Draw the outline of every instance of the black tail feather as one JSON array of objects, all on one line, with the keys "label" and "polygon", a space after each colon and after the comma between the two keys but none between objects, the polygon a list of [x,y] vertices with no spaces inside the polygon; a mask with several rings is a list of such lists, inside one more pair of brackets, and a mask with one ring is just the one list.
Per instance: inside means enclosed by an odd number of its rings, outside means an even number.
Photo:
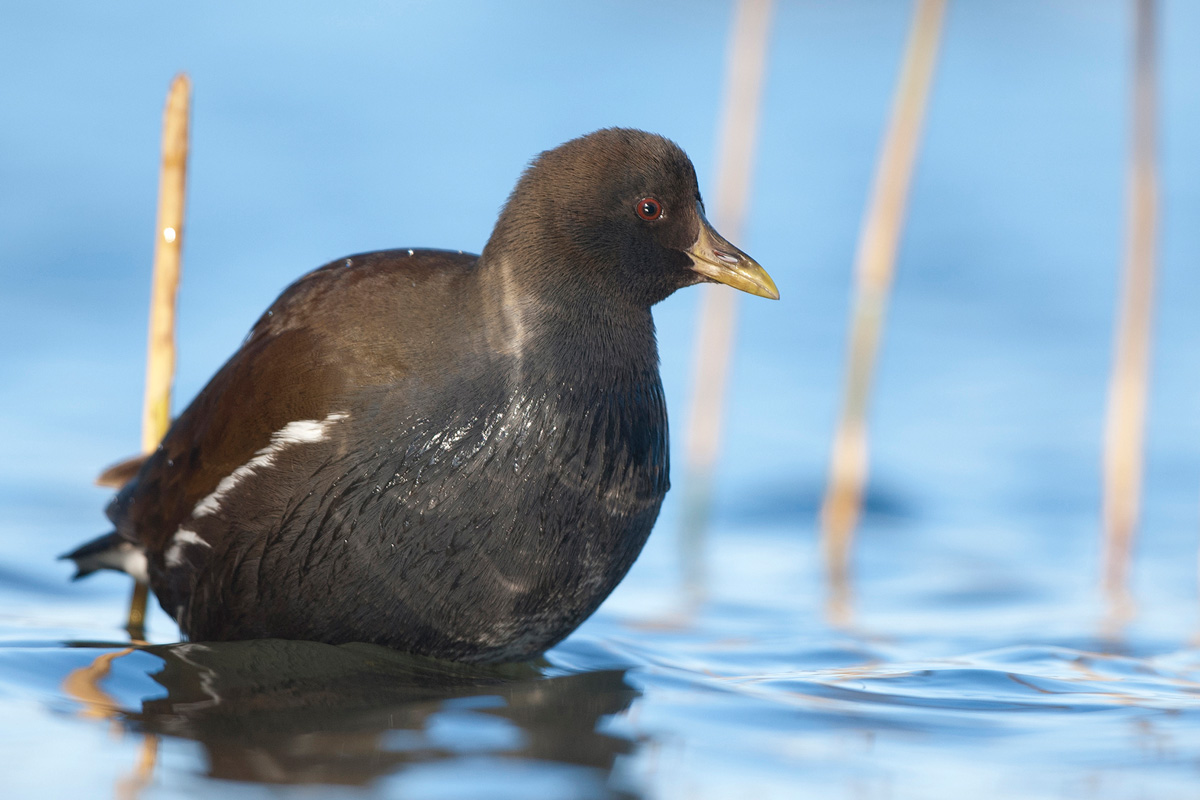
[{"label": "black tail feather", "polygon": [[59,560],[74,560],[77,571],[71,580],[78,580],[102,569],[119,569],[115,564],[120,560],[113,557],[122,550],[130,548],[130,543],[114,531],[87,542],[70,552],[59,556]]}]

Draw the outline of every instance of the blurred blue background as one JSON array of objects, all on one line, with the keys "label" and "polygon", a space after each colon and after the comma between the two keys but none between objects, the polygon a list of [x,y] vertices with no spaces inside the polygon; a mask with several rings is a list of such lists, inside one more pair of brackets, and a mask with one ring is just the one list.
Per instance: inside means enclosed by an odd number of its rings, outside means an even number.
[{"label": "blurred blue background", "polygon": [[[709,600],[683,632],[648,633],[644,624],[670,615],[683,603],[677,554],[683,432],[698,292],[681,292],[656,309],[667,394],[673,422],[676,487],[644,556],[604,609],[572,641],[599,641],[636,674],[655,675],[655,664],[748,678],[814,667],[812,655],[856,636],[904,652],[866,658],[901,663],[1020,645],[1092,647],[1102,610],[1098,599],[1101,428],[1124,243],[1132,18],[1129,4],[1115,0],[951,1],[899,258],[872,416],[873,512],[858,543],[857,629],[840,631],[823,623],[815,518],[839,398],[854,250],[912,10],[907,2],[777,2],[773,20],[750,215],[740,244],[769,270],[782,290],[779,304],[744,298],[707,573]],[[0,13],[0,619],[10,638],[117,638],[126,585],[116,575],[68,586],[69,569],[52,559],[78,541],[103,531],[107,493],[90,485],[102,467],[137,450],[162,108],[169,79],[186,70],[194,88],[176,407],[188,401],[244,337],[250,323],[291,279],[336,257],[394,246],[479,250],[523,166],[539,152],[583,133],[615,124],[660,132],[683,145],[711,195],[731,6],[725,3],[11,4]],[[1185,0],[1161,3],[1161,253],[1143,528],[1133,588],[1140,604],[1124,648],[1139,658],[1179,652],[1197,630],[1196,565],[1200,529],[1200,5]],[[631,712],[675,756],[659,773],[646,768],[644,751],[624,780],[655,796],[729,796],[729,786],[758,786],[755,796],[790,796],[788,787],[921,793],[923,775],[901,746],[891,761],[859,761],[751,710],[734,728],[694,726],[673,705],[655,705],[652,677],[638,687],[647,694]],[[990,785],[991,765],[920,750],[916,758],[957,765],[950,797]],[[813,745],[847,770],[796,784]],[[725,750],[728,732],[741,724],[781,746]],[[51,764],[44,738],[21,737],[20,758]],[[1127,751],[1117,738],[1087,753],[1085,763]],[[161,615],[151,618],[152,637],[171,642],[178,634]],[[90,727],[39,736],[68,736],[80,748],[97,736]],[[1200,752],[1195,721],[1175,736]],[[1012,744],[1012,760],[1045,744]],[[1182,773],[1157,772],[1165,793]],[[101,758],[77,779],[106,772]],[[704,705],[709,722],[728,712]]]}]

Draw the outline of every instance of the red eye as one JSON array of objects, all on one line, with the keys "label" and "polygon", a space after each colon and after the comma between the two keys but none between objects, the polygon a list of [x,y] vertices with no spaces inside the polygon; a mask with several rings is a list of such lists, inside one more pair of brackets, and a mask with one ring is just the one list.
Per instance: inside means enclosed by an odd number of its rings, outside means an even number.
[{"label": "red eye", "polygon": [[656,220],[662,216],[662,206],[657,200],[651,197],[647,197],[638,201],[636,207],[636,211],[641,218],[648,221]]}]

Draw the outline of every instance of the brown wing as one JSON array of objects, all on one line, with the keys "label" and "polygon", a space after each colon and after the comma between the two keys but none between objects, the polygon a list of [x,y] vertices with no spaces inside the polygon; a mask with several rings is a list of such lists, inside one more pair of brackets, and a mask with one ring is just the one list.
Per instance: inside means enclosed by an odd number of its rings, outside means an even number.
[{"label": "brown wing", "polygon": [[157,451],[147,458],[135,480],[126,485],[107,510],[122,537],[142,544],[150,552],[160,552],[199,501],[214,491],[220,481],[269,444],[272,433],[297,420],[320,420],[339,410],[350,389],[392,384],[402,380],[414,355],[419,358],[425,337],[413,333],[425,315],[420,311],[461,283],[478,257],[426,250],[410,258],[409,251],[387,251],[340,260],[308,274],[287,289],[254,326],[245,342],[173,423]]},{"label": "brown wing", "polygon": [[101,487],[120,489],[137,475],[148,456],[144,453],[121,460],[107,467],[96,477],[95,484]]}]

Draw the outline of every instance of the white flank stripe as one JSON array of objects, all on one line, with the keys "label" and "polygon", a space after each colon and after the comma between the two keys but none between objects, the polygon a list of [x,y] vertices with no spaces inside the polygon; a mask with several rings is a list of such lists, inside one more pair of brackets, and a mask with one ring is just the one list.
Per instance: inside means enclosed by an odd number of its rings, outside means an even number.
[{"label": "white flank stripe", "polygon": [[173,538],[174,542],[185,544],[192,544],[201,545],[207,547],[212,547],[195,532],[189,529],[181,527],[176,533]]},{"label": "white flank stripe", "polygon": [[202,539],[197,533],[181,526],[172,538],[172,543],[164,555],[165,561],[168,567],[176,567],[182,565],[182,557],[184,546],[197,545],[211,548],[210,544]]},{"label": "white flank stripe", "polygon": [[219,508],[222,498],[240,482],[260,469],[271,466],[274,462],[275,456],[290,445],[320,442],[326,438],[327,429],[333,424],[346,418],[346,414],[334,413],[321,420],[300,420],[289,423],[280,430],[272,434],[270,444],[256,452],[254,456],[246,463],[221,480],[214,491],[197,503],[192,513],[192,519],[200,518],[215,513]]}]

